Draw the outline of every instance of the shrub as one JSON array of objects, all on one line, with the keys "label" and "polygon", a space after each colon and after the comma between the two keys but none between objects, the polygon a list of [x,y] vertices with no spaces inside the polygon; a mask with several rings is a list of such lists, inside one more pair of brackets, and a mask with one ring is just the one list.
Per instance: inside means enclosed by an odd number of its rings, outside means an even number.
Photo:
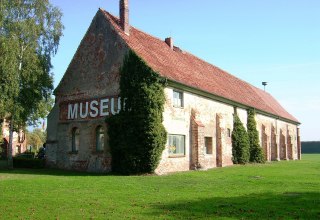
[{"label": "shrub", "polygon": [[0,158],[0,169],[7,169],[8,167],[8,165],[7,160],[4,160]]},{"label": "shrub", "polygon": [[46,167],[45,166],[45,160],[29,158],[17,157],[13,157],[13,167],[16,168],[34,168],[38,169]]},{"label": "shrub", "polygon": [[259,134],[256,127],[257,127],[255,117],[255,111],[252,109],[250,109],[246,112],[248,113],[247,122],[247,130],[249,139],[250,147],[250,162],[260,163],[264,163],[265,161],[265,159],[264,154],[259,142]]},{"label": "shrub", "polygon": [[153,173],[158,164],[166,142],[166,132],[162,123],[163,119],[162,115],[165,101],[164,88],[164,80],[155,72],[140,58],[132,51],[130,50],[126,56],[122,67],[120,71],[121,76],[120,81],[120,96],[126,103],[122,102],[122,108],[119,114],[110,117],[106,119],[109,128],[108,131],[112,157],[112,171],[125,174]]},{"label": "shrub", "polygon": [[[0,120],[0,147],[3,143],[3,137],[2,124],[2,120]],[[1,152],[1,147],[0,150]]]},{"label": "shrub", "polygon": [[3,136],[3,132],[2,128],[3,124],[2,126],[3,121],[4,120],[0,119],[0,160],[3,156],[4,158],[5,151],[4,153],[4,148],[3,143],[4,145]]},{"label": "shrub", "polygon": [[249,156],[250,158],[249,149],[249,140],[248,135],[245,128],[242,123],[238,116],[235,113],[234,118],[234,124],[232,134],[232,145],[233,163],[236,164],[244,164],[249,162]]},{"label": "shrub", "polygon": [[[5,157],[5,152],[3,143],[0,141],[0,159]],[[1,137],[0,136],[0,138],[1,138]]]},{"label": "shrub", "polygon": [[15,156],[17,158],[27,158],[31,159],[35,158],[35,153],[33,152],[24,152],[26,153],[22,153]]}]

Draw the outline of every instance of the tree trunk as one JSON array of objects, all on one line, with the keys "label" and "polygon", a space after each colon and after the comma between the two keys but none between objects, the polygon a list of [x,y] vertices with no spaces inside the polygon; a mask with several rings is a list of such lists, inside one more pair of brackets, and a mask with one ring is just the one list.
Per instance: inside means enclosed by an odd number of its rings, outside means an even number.
[{"label": "tree trunk", "polygon": [[9,169],[13,169],[13,161],[12,154],[13,138],[13,116],[10,121],[9,132],[9,140],[7,154],[8,154],[7,157],[8,167]]}]

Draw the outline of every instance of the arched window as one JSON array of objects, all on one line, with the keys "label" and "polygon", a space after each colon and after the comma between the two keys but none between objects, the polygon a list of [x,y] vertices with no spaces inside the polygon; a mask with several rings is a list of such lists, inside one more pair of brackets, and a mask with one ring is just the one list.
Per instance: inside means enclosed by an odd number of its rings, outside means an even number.
[{"label": "arched window", "polygon": [[103,151],[104,149],[105,136],[104,132],[104,128],[102,126],[98,126],[96,129],[96,150],[99,151]]},{"label": "arched window", "polygon": [[80,130],[77,128],[73,128],[72,133],[72,152],[77,152],[79,148],[80,144]]}]

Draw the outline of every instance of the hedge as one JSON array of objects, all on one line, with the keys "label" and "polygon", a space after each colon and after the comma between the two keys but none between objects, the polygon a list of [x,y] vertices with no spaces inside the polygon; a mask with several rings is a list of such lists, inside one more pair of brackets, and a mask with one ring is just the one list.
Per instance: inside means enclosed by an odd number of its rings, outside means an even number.
[{"label": "hedge", "polygon": [[40,169],[45,167],[45,160],[41,159],[26,158],[20,157],[14,157],[13,160],[13,167],[16,168],[33,168]]}]

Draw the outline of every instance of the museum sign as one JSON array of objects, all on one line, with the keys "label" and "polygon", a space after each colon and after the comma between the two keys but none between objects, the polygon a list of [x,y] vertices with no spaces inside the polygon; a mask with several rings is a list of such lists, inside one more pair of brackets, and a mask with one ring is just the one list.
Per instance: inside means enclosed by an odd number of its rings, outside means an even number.
[{"label": "museum sign", "polygon": [[60,113],[59,117],[60,121],[79,120],[86,120],[99,118],[117,114],[120,112],[121,106],[121,97],[105,97],[103,98],[98,98],[90,100],[74,101],[64,102],[60,104]]}]

